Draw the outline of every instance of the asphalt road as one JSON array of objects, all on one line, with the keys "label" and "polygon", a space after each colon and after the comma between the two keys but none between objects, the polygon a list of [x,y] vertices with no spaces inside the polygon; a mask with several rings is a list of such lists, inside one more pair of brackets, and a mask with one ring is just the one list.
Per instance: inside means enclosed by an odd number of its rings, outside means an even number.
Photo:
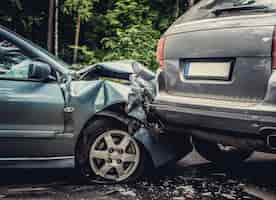
[{"label": "asphalt road", "polygon": [[164,170],[157,176],[148,180],[146,179],[134,184],[128,185],[105,185],[87,184],[80,181],[76,172],[72,169],[47,169],[25,170],[13,169],[15,170],[0,170],[0,199],[72,199],[80,199],[115,200],[119,199],[126,200],[132,200],[136,199],[145,200],[166,200],[170,199],[175,200],[198,199],[209,200],[230,200],[234,199],[247,200],[257,200],[261,199],[270,200],[276,199],[276,156],[267,154],[257,153],[248,161],[244,165],[226,170],[218,168],[201,158],[197,153],[193,152],[181,161],[177,167],[169,170]]}]

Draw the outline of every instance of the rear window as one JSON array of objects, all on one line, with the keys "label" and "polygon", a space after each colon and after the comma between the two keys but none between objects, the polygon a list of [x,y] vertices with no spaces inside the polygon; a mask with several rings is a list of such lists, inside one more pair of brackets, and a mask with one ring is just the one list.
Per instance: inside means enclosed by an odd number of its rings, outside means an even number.
[{"label": "rear window", "polygon": [[[212,18],[241,15],[247,14],[252,14],[268,12],[276,12],[276,0],[202,0],[190,9],[174,23],[177,24],[192,21],[205,19]],[[233,7],[236,9],[229,10],[222,12],[218,15],[214,14],[214,11],[218,9],[233,8]],[[248,10],[242,9],[239,10],[238,8],[249,7],[259,7],[257,6],[262,6],[266,8],[266,9],[261,10],[263,9],[252,9]]]}]

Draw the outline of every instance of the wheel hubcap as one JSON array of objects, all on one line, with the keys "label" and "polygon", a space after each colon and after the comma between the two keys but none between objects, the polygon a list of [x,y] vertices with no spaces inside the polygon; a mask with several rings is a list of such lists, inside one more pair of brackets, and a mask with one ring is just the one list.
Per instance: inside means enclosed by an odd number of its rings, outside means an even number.
[{"label": "wheel hubcap", "polygon": [[98,137],[95,141],[91,147],[90,152],[90,165],[94,173],[99,176],[106,179],[114,181],[122,181],[128,178],[134,173],[137,168],[140,161],[140,150],[138,145],[136,141],[130,136],[125,132],[117,130],[113,130],[115,131],[110,131],[106,132]]}]

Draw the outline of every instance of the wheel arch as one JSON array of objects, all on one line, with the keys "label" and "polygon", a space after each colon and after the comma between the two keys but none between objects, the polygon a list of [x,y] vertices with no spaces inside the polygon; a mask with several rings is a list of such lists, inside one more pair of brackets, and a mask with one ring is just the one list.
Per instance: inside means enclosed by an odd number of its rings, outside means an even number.
[{"label": "wheel arch", "polygon": [[[90,117],[85,124],[80,132],[79,136],[76,140],[75,149],[74,148],[75,153],[75,157],[82,160],[81,156],[83,155],[80,153],[86,150],[78,147],[83,146],[87,142],[89,134],[84,134],[86,128],[92,123],[97,120],[102,119],[108,119],[113,120],[125,126],[130,130],[130,126],[134,119],[130,117],[124,112],[125,103],[120,103],[118,104],[114,104],[99,112]],[[164,143],[154,137],[147,129],[143,128],[144,129],[140,129],[141,133],[136,133],[135,137],[144,148],[147,155],[153,164],[153,166],[157,168],[164,165],[168,162],[174,159],[176,153],[174,149],[168,148],[167,142]]]},{"label": "wheel arch", "polygon": [[88,118],[82,127],[79,135],[77,136],[74,148],[74,151],[75,157],[78,156],[78,149],[79,147],[85,139],[84,136],[84,130],[94,121],[101,119],[108,119],[117,121],[117,122],[127,126],[130,120],[130,119],[124,112],[125,103],[118,103],[107,107],[103,110],[93,115],[89,118]]}]

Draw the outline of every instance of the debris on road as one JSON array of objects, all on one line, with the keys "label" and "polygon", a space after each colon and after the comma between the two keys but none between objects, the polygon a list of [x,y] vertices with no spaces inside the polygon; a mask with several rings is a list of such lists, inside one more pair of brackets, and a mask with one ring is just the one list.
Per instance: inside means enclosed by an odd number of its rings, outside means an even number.
[{"label": "debris on road", "polygon": [[[64,182],[65,177],[72,176],[72,171],[63,171],[56,174],[52,171],[34,171],[31,177],[19,171],[16,173],[11,172],[9,173],[6,172],[1,175],[0,185],[2,182],[2,187],[0,187],[0,199],[18,199],[22,200],[37,199],[58,199],[60,200],[65,199],[69,200],[80,199],[88,200],[92,199],[105,200],[235,200],[274,200],[276,195],[273,191],[275,190],[275,184],[271,185],[262,185],[268,182],[268,178],[275,179],[273,172],[276,165],[272,165],[264,171],[268,172],[257,177],[252,168],[257,171],[262,169],[258,164],[256,169],[254,164],[248,164],[251,168],[238,168],[236,172],[231,171],[231,173],[218,169],[213,164],[204,164],[192,165],[192,167],[184,167],[168,170],[163,175],[145,179],[135,183],[129,184],[105,185],[80,183],[73,177]],[[10,176],[10,174],[16,174],[16,176]],[[237,173],[242,174],[240,177]],[[255,174],[254,178],[251,174]]]},{"label": "debris on road", "polygon": [[128,188],[118,187],[120,186],[113,188],[109,191],[105,192],[105,195],[109,195],[107,196],[119,193],[120,195],[134,197],[138,196],[136,194],[136,193]]},{"label": "debris on road", "polygon": [[265,190],[252,185],[247,185],[244,187],[244,191],[249,194],[257,197],[261,199],[268,200],[275,200],[276,198],[276,194],[275,192],[267,191]]}]

